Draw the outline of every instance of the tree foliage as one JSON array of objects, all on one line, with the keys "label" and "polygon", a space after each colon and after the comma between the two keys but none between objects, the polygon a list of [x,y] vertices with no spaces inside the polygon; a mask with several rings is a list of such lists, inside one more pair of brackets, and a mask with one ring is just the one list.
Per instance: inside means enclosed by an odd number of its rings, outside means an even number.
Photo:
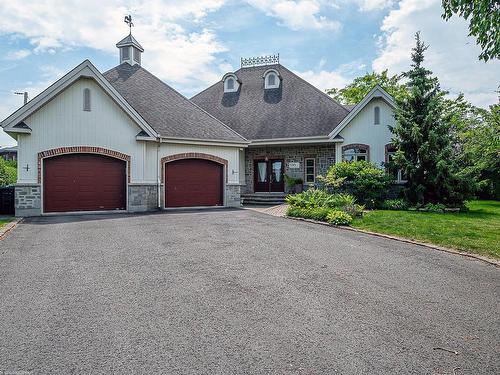
[{"label": "tree foliage", "polygon": [[447,103],[444,97],[446,93],[440,89],[438,79],[432,76],[432,72],[423,67],[424,53],[427,47],[420,39],[419,33],[415,35],[416,45],[412,51],[412,68],[403,75],[408,79],[408,97],[397,99],[397,108],[395,113],[396,125],[390,128],[394,135],[393,142],[398,150],[395,156],[395,162],[405,175],[408,182],[405,188],[405,196],[412,204],[441,203],[454,205],[462,204],[464,200],[470,197],[475,187],[474,181],[461,171],[458,164],[452,130],[451,112],[446,109]]},{"label": "tree foliage", "polygon": [[478,43],[482,49],[479,59],[486,61],[493,58],[500,58],[500,3],[496,0],[442,0],[444,12],[442,16],[445,20],[449,20],[454,14],[458,15],[469,21],[469,35],[476,37]]},{"label": "tree foliage", "polygon": [[14,161],[7,161],[0,157],[0,187],[10,185],[16,183],[17,179],[17,163]]},{"label": "tree foliage", "polygon": [[328,89],[327,94],[343,104],[357,104],[378,84],[394,98],[404,98],[407,94],[407,89],[405,85],[400,82],[400,76],[394,75],[389,77],[387,69],[379,74],[374,72],[370,73],[367,73],[363,76],[355,78],[354,81],[345,87],[340,89],[336,88]]}]

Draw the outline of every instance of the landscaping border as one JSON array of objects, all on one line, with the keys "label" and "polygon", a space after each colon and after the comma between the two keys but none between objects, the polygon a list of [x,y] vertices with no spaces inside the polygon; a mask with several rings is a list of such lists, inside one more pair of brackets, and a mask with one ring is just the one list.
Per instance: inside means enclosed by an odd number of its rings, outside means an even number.
[{"label": "landscaping border", "polygon": [[359,229],[347,226],[342,226],[332,225],[328,223],[314,220],[287,216],[285,214],[284,218],[293,220],[309,222],[314,224],[318,224],[334,228],[339,229],[362,233],[393,240],[408,243],[425,247],[449,253],[471,258],[482,261],[500,268],[500,260],[498,260],[483,256],[467,252],[462,252],[454,249],[432,244],[423,242],[416,241],[405,238]]},{"label": "landscaping border", "polygon": [[24,219],[22,218],[15,218],[14,220],[6,224],[1,228],[0,229],[0,241],[4,239],[7,235],[9,233]]}]

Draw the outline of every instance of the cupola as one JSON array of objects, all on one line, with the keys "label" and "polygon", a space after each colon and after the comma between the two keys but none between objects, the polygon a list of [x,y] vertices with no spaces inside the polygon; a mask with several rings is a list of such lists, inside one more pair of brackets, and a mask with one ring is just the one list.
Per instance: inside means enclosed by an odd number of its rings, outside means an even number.
[{"label": "cupola", "polygon": [[144,50],[137,40],[130,33],[129,35],[116,44],[116,46],[120,52],[120,64],[125,62],[131,64],[129,65],[141,64],[141,55]]},{"label": "cupola", "polygon": [[120,64],[125,62],[131,65],[141,65],[141,55],[144,50],[137,40],[132,36],[131,31],[134,25],[132,21],[132,17],[132,15],[125,16],[124,22],[129,26],[129,35],[116,44],[116,46],[120,52]]}]

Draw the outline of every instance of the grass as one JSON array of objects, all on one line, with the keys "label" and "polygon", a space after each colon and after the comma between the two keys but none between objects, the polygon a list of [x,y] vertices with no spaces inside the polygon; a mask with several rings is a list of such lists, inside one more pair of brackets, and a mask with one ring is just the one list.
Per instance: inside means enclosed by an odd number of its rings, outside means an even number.
[{"label": "grass", "polygon": [[500,201],[473,201],[467,204],[469,211],[461,213],[437,213],[406,211],[394,211],[378,210],[367,213],[362,217],[354,220],[352,226],[356,228],[402,237],[452,248],[461,251],[467,251],[500,259]]},{"label": "grass", "polygon": [[4,227],[3,226],[13,220],[11,219],[0,219],[0,228]]}]

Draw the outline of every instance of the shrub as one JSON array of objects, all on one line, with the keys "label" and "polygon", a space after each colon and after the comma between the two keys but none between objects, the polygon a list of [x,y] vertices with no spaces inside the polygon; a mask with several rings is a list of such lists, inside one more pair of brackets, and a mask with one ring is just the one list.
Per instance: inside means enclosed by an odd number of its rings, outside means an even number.
[{"label": "shrub", "polygon": [[352,216],[353,217],[361,217],[363,214],[365,207],[364,205],[353,204],[351,205],[347,205],[342,207],[342,211]]},{"label": "shrub", "polygon": [[354,206],[356,202],[356,198],[352,195],[344,193],[336,193],[338,194],[334,194],[330,195],[332,196],[330,203],[330,207],[332,208],[336,208],[350,206]]},{"label": "shrub", "polygon": [[331,211],[330,209],[325,207],[309,208],[305,208],[293,206],[290,206],[287,211],[287,215],[293,217],[298,217],[315,220],[320,221],[326,221],[328,215]]},{"label": "shrub", "polygon": [[366,161],[357,161],[353,162],[343,162],[332,165],[328,170],[326,176],[319,177],[319,180],[334,190],[347,191],[351,192],[359,202],[371,207],[382,201],[389,187],[392,182],[393,178],[383,170]]},{"label": "shrub", "polygon": [[407,210],[409,207],[408,203],[403,199],[389,199],[387,200],[386,200],[382,203],[381,208],[385,210]]},{"label": "shrub", "polygon": [[286,202],[291,205],[294,206],[306,208],[324,207],[335,208],[340,208],[346,206],[354,205],[356,201],[352,195],[346,194],[330,194],[322,190],[311,188],[299,194],[290,195],[286,198]]},{"label": "shrub", "polygon": [[423,207],[429,211],[434,212],[444,212],[444,209],[447,207],[443,204],[437,203],[438,204],[428,203]]},{"label": "shrub", "polygon": [[328,213],[327,218],[328,223],[335,225],[350,225],[353,219],[351,215],[350,215],[345,212],[338,210],[333,210]]}]

